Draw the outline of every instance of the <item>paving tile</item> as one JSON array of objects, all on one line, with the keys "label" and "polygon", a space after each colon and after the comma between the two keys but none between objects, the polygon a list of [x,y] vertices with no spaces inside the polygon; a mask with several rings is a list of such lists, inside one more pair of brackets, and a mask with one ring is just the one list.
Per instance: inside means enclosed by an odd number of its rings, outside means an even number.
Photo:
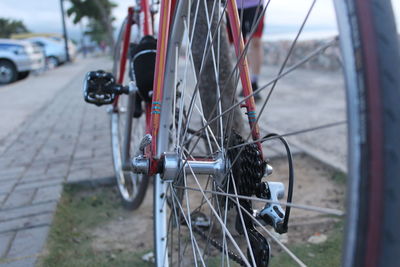
[{"label": "paving tile", "polygon": [[0,194],[2,194],[10,192],[14,186],[17,182],[16,178],[15,180],[1,180],[0,183]]},{"label": "paving tile", "polygon": [[13,161],[10,165],[10,167],[28,167],[31,163],[33,159],[29,158],[24,158],[26,159],[20,158],[22,159],[17,159]]},{"label": "paving tile", "polygon": [[1,205],[1,204],[7,196],[9,194],[3,193],[5,194],[0,194],[0,207]]},{"label": "paving tile", "polygon": [[16,181],[20,179],[22,175],[18,175],[11,174],[7,175],[0,176],[0,182],[3,181],[15,180]]},{"label": "paving tile", "polygon": [[13,156],[9,157],[5,157],[4,156],[0,157],[0,167],[3,168],[9,166],[15,159],[15,157]]},{"label": "paving tile", "polygon": [[76,151],[73,156],[74,159],[88,159],[93,157],[93,153],[91,149],[86,149],[84,150],[80,149]]},{"label": "paving tile", "polygon": [[18,191],[13,191],[8,198],[2,207],[3,208],[1,209],[18,207],[30,204],[33,198],[36,188],[32,188],[34,189],[30,189]]},{"label": "paving tile", "polygon": [[66,182],[76,182],[84,180],[87,180],[91,178],[91,175],[92,171],[90,168],[86,168],[84,169],[80,169],[72,171],[69,173],[66,180],[68,181]]},{"label": "paving tile", "polygon": [[53,174],[42,174],[38,175],[24,175],[19,182],[20,183],[29,183],[43,181],[47,180],[56,179],[57,177]]},{"label": "paving tile", "polygon": [[0,223],[0,233],[10,232],[11,231],[30,228],[35,227],[46,225],[50,225],[52,221],[53,215],[52,213],[44,213],[46,214],[32,215],[34,216],[24,217],[20,218],[6,221]]},{"label": "paving tile", "polygon": [[98,148],[94,149],[94,157],[110,157],[112,155],[111,146],[110,148],[106,147],[108,148]]},{"label": "paving tile", "polygon": [[46,173],[47,168],[47,164],[42,164],[41,166],[37,165],[33,167],[28,168],[28,169],[24,174],[24,176],[33,176],[42,175]]},{"label": "paving tile", "polygon": [[0,169],[0,178],[1,180],[3,176],[4,177],[17,178],[21,176],[25,169],[24,167],[17,167],[15,168],[6,168]]},{"label": "paving tile", "polygon": [[49,226],[38,227],[29,229],[21,230],[16,233],[14,240],[7,255],[7,258],[11,258],[24,257],[34,255],[40,253],[44,247],[47,236],[49,230]]},{"label": "paving tile", "polygon": [[1,267],[34,267],[37,259],[37,257],[33,256],[32,257],[28,257],[20,260],[17,260],[9,259],[10,260],[6,263],[0,264]]},{"label": "paving tile", "polygon": [[100,178],[111,177],[115,175],[113,167],[111,163],[110,164],[102,166],[103,167],[93,168],[92,171],[92,178],[95,179]]},{"label": "paving tile", "polygon": [[4,257],[9,248],[10,244],[11,246],[11,241],[13,240],[15,233],[11,232],[7,233],[0,234],[0,258]]},{"label": "paving tile", "polygon": [[57,204],[57,202],[53,201],[52,202],[48,202],[39,204],[31,205],[23,207],[1,210],[0,213],[0,223],[3,221],[17,219],[22,217],[26,217],[39,214],[47,213],[55,211]]},{"label": "paving tile", "polygon": [[63,178],[62,177],[58,177],[54,179],[49,179],[41,181],[39,181],[28,183],[20,183],[15,187],[15,191],[18,191],[28,189],[38,188],[55,185],[61,184],[63,182]]},{"label": "paving tile", "polygon": [[69,168],[69,161],[70,157],[66,158],[64,158],[64,160],[58,163],[49,163],[49,164],[48,168],[47,173],[55,174],[57,173],[61,175],[65,175],[68,172]]},{"label": "paving tile", "polygon": [[36,203],[52,201],[56,201],[61,197],[62,189],[62,184],[60,184],[58,185],[40,188],[37,190],[36,194],[32,203],[34,204]]}]

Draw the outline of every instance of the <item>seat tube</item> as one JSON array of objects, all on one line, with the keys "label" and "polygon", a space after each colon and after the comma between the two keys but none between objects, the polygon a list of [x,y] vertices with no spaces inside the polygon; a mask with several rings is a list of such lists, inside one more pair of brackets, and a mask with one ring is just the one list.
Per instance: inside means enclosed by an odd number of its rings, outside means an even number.
[{"label": "seat tube", "polygon": [[[242,34],[239,16],[237,7],[236,0],[227,0],[227,11],[232,31],[233,41],[237,58],[240,58],[240,61],[238,65],[240,73],[240,77],[243,89],[244,98],[253,93],[250,77],[248,64],[246,55],[242,56],[244,49],[244,40]],[[245,102],[244,106],[247,111],[247,115],[249,124],[252,130],[252,139],[256,140],[260,139],[260,132],[259,127],[256,121],[257,116],[255,103],[253,97],[249,97]],[[261,143],[258,143],[261,152]]]},{"label": "seat tube", "polygon": [[[127,22],[125,27],[124,36],[124,40],[122,49],[122,53],[120,58],[119,67],[119,76],[115,78],[117,78],[118,85],[119,84],[123,84],[124,76],[126,65],[127,56],[129,47],[129,43],[131,35],[131,28],[133,20],[133,13],[134,11],[132,7],[129,7],[128,10]],[[118,101],[119,97],[117,95],[113,103],[114,110],[116,107],[117,109]]]},{"label": "seat tube", "polygon": [[140,22],[143,30],[143,34],[144,36],[149,35],[153,35],[153,28],[151,14],[150,9],[149,0],[141,0],[141,12],[143,15],[143,21]]}]

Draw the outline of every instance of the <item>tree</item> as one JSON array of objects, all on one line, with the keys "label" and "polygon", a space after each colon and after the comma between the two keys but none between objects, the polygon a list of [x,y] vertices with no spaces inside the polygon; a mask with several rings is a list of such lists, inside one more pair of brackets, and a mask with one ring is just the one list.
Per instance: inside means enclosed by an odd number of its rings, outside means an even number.
[{"label": "tree", "polygon": [[112,47],[114,46],[114,39],[112,21],[113,23],[114,19],[111,14],[112,13],[112,9],[116,7],[117,5],[109,0],[70,0],[72,6],[67,10],[67,14],[69,17],[73,15],[74,16],[73,23],[75,24],[81,21],[85,17],[89,19],[89,31],[86,33],[91,36],[94,41],[98,41],[98,38],[102,36],[101,32],[104,32],[104,36],[108,44]]},{"label": "tree", "polygon": [[102,41],[107,40],[107,33],[106,29],[104,29],[103,25],[98,22],[97,21],[92,19],[91,21],[90,19],[88,26],[88,30],[85,31],[84,34],[90,36],[91,40],[97,43],[98,44],[100,44]]},{"label": "tree", "polygon": [[3,18],[0,18],[0,38],[9,38],[12,34],[25,33],[30,32],[21,20],[15,20]]}]

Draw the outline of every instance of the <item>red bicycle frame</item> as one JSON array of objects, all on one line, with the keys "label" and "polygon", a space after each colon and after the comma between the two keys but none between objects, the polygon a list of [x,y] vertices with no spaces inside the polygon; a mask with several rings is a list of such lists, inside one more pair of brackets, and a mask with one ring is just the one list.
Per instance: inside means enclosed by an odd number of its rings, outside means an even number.
[{"label": "red bicycle frame", "polygon": [[[151,134],[153,142],[145,151],[145,155],[150,161],[150,166],[149,175],[153,175],[157,173],[158,160],[157,155],[157,138],[159,133],[160,119],[162,104],[167,52],[167,47],[169,38],[172,19],[172,11],[175,10],[176,0],[161,0],[159,29],[157,39],[157,50],[152,102],[146,105],[146,133]],[[231,26],[233,39],[233,43],[237,57],[241,58],[239,63],[240,77],[243,89],[244,97],[250,96],[253,92],[248,68],[247,57],[242,55],[244,52],[244,40],[241,31],[240,22],[236,2],[236,0],[227,0],[227,12]],[[136,10],[131,7],[128,10],[128,14],[124,37],[120,65],[120,71],[118,79],[119,84],[123,83],[130,38],[131,32],[131,26],[134,22],[133,20]],[[242,107],[246,107],[246,112],[249,124],[252,130],[252,139],[256,140],[260,139],[259,127],[256,120],[256,107],[253,97],[248,97]],[[140,23],[144,35],[153,35],[152,15],[150,11],[150,6],[148,0],[141,0],[140,14],[142,14],[143,21],[139,21],[134,23]],[[118,97],[113,103],[114,107],[117,107],[118,101]],[[261,143],[257,143],[261,152],[262,152]]]}]

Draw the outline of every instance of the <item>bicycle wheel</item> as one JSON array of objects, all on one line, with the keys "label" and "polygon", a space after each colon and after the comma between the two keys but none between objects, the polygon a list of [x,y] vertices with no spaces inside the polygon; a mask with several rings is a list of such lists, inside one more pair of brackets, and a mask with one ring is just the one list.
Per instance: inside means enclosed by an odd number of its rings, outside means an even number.
[{"label": "bicycle wheel", "polygon": [[[139,143],[146,133],[145,131],[146,123],[144,114],[138,117],[134,115],[136,105],[141,105],[141,101],[137,102],[134,94],[129,95],[123,95],[119,96],[117,106],[111,111],[111,133],[112,143],[113,161],[116,178],[119,192],[124,206],[129,209],[135,209],[139,207],[144,198],[148,184],[149,179],[146,175],[134,173],[130,171],[123,171],[123,164],[130,164],[129,160],[134,154],[139,152]],[[120,64],[123,40],[126,27],[127,20],[125,20],[121,27],[115,49],[113,65],[113,75],[117,78],[120,74]],[[132,33],[131,44],[140,41],[139,33],[137,24],[132,24]],[[129,68],[125,68],[125,79],[133,79],[133,75],[127,75],[130,70],[130,65]]]},{"label": "bicycle wheel", "polygon": [[[343,250],[343,266],[397,266],[396,256],[400,253],[400,235],[394,224],[400,220],[400,194],[397,189],[400,182],[396,177],[400,170],[400,111],[396,108],[400,100],[400,80],[396,72],[400,67],[399,51],[390,1],[335,1],[336,16],[339,24],[340,38],[324,43],[290,67],[286,66],[315,2],[311,4],[288,51],[287,55],[276,76],[256,92],[267,91],[267,96],[256,112],[260,113],[256,118],[262,131],[267,134],[269,114],[273,113],[268,107],[277,90],[276,85],[286,76],[328,48],[340,42],[347,90],[347,120],[323,124],[279,133],[278,137],[317,131],[322,134],[325,128],[347,125],[348,132],[348,169],[347,208],[340,210],[303,203],[281,202],[269,202],[257,192],[262,164],[256,162],[259,154],[242,122],[239,106],[242,99],[237,100],[236,95],[240,73],[237,69],[238,56],[230,63],[232,56],[227,41],[225,23],[226,1],[183,1],[177,1],[168,48],[166,73],[172,73],[165,78],[163,102],[158,143],[158,153],[174,150],[183,164],[173,180],[163,180],[160,176],[156,176],[154,196],[155,249],[157,266],[233,266],[237,265],[258,266],[268,266],[270,258],[274,251],[270,246],[271,240],[292,258],[294,265],[306,266],[302,259],[298,257],[271,232],[283,230],[256,216],[256,209],[270,207],[279,215],[281,206],[330,214],[342,218],[345,213],[347,219]],[[200,156],[224,161],[224,173],[209,175],[195,173],[187,161]],[[263,148],[268,150],[270,140],[277,140],[277,135],[267,135],[263,140]],[[187,111],[187,119],[183,120],[183,110]],[[267,13],[269,1],[262,11]],[[274,118],[279,122],[285,118]]]}]

